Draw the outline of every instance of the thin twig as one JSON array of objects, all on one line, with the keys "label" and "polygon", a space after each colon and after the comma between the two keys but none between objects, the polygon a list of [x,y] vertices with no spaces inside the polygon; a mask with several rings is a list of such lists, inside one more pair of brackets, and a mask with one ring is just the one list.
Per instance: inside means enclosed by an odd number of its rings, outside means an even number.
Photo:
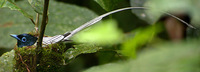
[{"label": "thin twig", "polygon": [[116,51],[115,50],[116,50],[117,50],[117,46],[115,44],[114,47],[115,48],[114,53],[115,52],[116,52],[117,56],[122,60],[126,60],[121,56],[120,55],[117,51]]},{"label": "thin twig", "polygon": [[39,22],[39,14],[37,12],[36,16],[35,25],[35,30],[36,34],[38,34],[38,30]]},{"label": "thin twig", "polygon": [[35,25],[35,23],[33,19],[29,18],[34,25]]},{"label": "thin twig", "polygon": [[17,53],[20,58],[21,62],[25,65],[28,72],[30,72],[30,69],[29,69],[27,64],[25,63],[24,62],[21,55],[18,53]]}]

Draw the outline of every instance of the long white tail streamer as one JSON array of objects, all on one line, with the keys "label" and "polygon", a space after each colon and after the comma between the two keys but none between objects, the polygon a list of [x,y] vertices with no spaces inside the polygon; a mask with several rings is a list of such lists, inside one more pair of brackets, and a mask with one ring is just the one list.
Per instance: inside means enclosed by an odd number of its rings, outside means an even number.
[{"label": "long white tail streamer", "polygon": [[[65,37],[63,40],[67,40],[75,34],[80,31],[83,30],[83,29],[88,27],[100,21],[101,20],[103,20],[101,19],[111,14],[122,11],[132,9],[146,9],[143,7],[128,7],[126,8],[118,9],[104,14],[95,18],[84,24],[74,30],[70,32],[71,34]],[[68,33],[67,31],[66,33]]]},{"label": "long white tail streamer", "polygon": [[[123,8],[119,9],[106,13],[91,20],[80,26],[74,30],[73,31],[64,33],[62,36],[58,36],[62,38],[59,38],[56,36],[53,37],[57,37],[55,38],[52,37],[51,39],[48,39],[51,41],[46,40],[49,42],[52,42],[53,41],[53,43],[58,43],[56,42],[62,41],[69,40],[73,35],[82,30],[100,21],[105,17],[111,14],[122,11],[132,9],[148,9],[144,7],[126,7],[128,8]],[[171,16],[176,19],[185,24],[189,27],[196,29],[196,28],[186,22],[179,18],[169,13],[165,12],[162,13],[164,13],[170,16]],[[58,40],[54,40],[55,39],[60,39]]]}]

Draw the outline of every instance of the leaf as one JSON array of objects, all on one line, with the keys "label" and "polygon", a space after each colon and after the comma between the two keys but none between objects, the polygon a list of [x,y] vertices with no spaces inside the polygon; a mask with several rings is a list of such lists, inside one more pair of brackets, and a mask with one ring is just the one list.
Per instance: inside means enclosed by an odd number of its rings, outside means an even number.
[{"label": "leaf", "polygon": [[77,57],[78,55],[90,53],[94,53],[100,50],[101,49],[103,48],[98,46],[99,45],[91,44],[81,44],[79,45],[75,45],[75,48],[71,48],[67,50],[64,54],[64,58],[66,59],[67,63],[69,63],[69,61]]},{"label": "leaf", "polygon": [[28,0],[28,1],[31,5],[32,7],[35,11],[36,12],[40,14],[44,13],[43,12],[43,10],[44,0]]},{"label": "leaf", "polygon": [[0,58],[0,72],[12,72],[13,71],[14,59],[13,61],[14,57],[14,50],[11,50],[11,51],[3,54]]},{"label": "leaf", "polygon": [[192,20],[192,24],[197,25],[199,25],[200,23],[199,18],[200,20],[200,14],[198,13],[200,9],[199,7],[198,9],[199,1],[200,0],[181,0],[183,1],[177,0],[146,0],[148,1],[144,0],[131,0],[131,6],[143,6],[147,8],[148,8],[148,10],[142,11],[141,10],[137,11],[136,10],[132,11],[134,13],[140,18],[151,24],[156,22],[159,18],[160,17],[166,13],[163,12],[178,13],[189,13],[189,16],[190,14]]},{"label": "leaf", "polygon": [[108,20],[106,21],[101,22],[103,23],[96,24],[96,25],[91,27],[91,29],[83,31],[74,36],[74,38],[72,40],[76,41],[74,42],[87,43],[91,43],[103,45],[110,45],[114,44],[119,43],[122,38],[123,34],[122,31],[121,31],[117,28],[117,24],[116,21],[112,20]]},{"label": "leaf", "polygon": [[90,68],[82,72],[199,72],[200,70],[200,65],[199,67],[200,61],[200,54],[199,41],[197,40],[189,40],[188,42],[178,43],[168,43],[157,46],[152,49],[148,49],[142,52],[140,52],[139,56],[134,60],[130,59],[130,60],[118,62],[110,63],[104,65],[96,66]]},{"label": "leaf", "polygon": [[[67,4],[59,2],[53,0],[50,2],[49,9],[49,20],[45,31],[45,35],[53,36],[63,34],[66,32],[72,31],[73,30],[81,25],[94,18],[97,16],[95,13],[90,10],[86,8],[77,6],[75,5]],[[0,48],[13,48],[16,44],[16,40],[8,35],[12,34],[17,34],[28,33],[35,29],[33,28],[35,27],[30,20],[25,17],[18,12],[14,11],[10,11],[9,9],[2,8],[0,11],[1,15],[0,13],[1,20],[0,18]],[[22,1],[17,1],[16,3],[26,11],[34,15],[35,13],[34,11],[28,3],[23,3],[27,1],[24,0]]]},{"label": "leaf", "polygon": [[16,10],[23,14],[24,16],[28,18],[33,19],[33,17],[23,10],[18,6],[15,4],[14,0],[1,0],[0,3],[0,8],[7,7],[11,9],[12,10]]},{"label": "leaf", "polygon": [[107,11],[111,11],[112,10],[122,1],[124,0],[95,0],[101,7]]},{"label": "leaf", "polygon": [[[200,0],[181,0],[183,1],[175,0],[165,0],[161,1],[153,0],[149,0],[145,5],[149,7],[150,8],[152,9],[147,12],[152,14],[152,16],[159,16],[159,13],[157,12],[161,11],[165,11],[175,13],[186,13],[190,14],[192,21],[191,23],[195,25],[200,25],[200,20],[199,22],[200,16],[199,18],[200,14],[198,13],[200,9],[199,7],[198,9],[199,1]],[[156,6],[153,4],[157,4]]]},{"label": "leaf", "polygon": [[139,47],[144,45],[148,42],[152,40],[155,36],[156,35],[161,31],[161,25],[160,27],[157,23],[157,25],[150,26],[146,28],[143,28],[137,29],[133,31],[134,35],[134,37],[129,38],[123,42],[121,48],[122,50],[122,54],[129,57],[134,58],[136,57],[136,49],[139,48]]},{"label": "leaf", "polygon": [[[145,9],[140,9],[134,10],[134,9],[131,11],[141,19],[149,23],[150,24],[154,23],[151,21],[153,20],[149,18],[152,17],[148,14],[147,14]],[[144,7],[144,5],[146,1],[147,0],[130,0],[130,3],[132,7]]]}]

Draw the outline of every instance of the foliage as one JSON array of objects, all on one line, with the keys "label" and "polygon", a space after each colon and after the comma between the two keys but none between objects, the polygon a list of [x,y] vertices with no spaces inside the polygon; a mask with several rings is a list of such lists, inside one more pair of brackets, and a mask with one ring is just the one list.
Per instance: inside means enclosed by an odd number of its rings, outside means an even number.
[{"label": "foliage", "polygon": [[[132,10],[133,13],[137,15],[140,19],[144,20],[150,24],[153,23],[151,19],[151,16],[148,16],[150,15],[146,13],[146,10],[142,10],[144,9],[140,10]],[[130,2],[131,6],[138,7],[144,7],[144,5],[146,1],[147,0],[130,0]]]},{"label": "foliage", "polygon": [[137,59],[134,60],[132,59],[124,61],[117,62],[105,64],[105,65],[96,66],[88,69],[82,72],[164,72],[199,72],[200,70],[200,65],[199,67],[200,61],[199,63],[200,57],[200,50],[198,42],[200,41],[196,40],[190,40],[189,42],[185,42],[177,44],[175,43],[168,43],[162,44],[158,46],[153,47],[153,49],[148,47],[148,49],[147,49],[140,54]]},{"label": "foliage", "polygon": [[78,55],[90,53],[94,53],[102,49],[103,48],[95,44],[81,44],[79,45],[75,45],[75,48],[71,48],[67,50],[64,54],[64,56],[66,63],[68,63],[72,60],[76,58]]},{"label": "foliage", "polygon": [[143,28],[137,29],[133,31],[134,35],[133,37],[129,38],[124,42],[123,42],[121,47],[122,51],[122,55],[123,54],[126,56],[130,56],[128,57],[135,58],[136,56],[136,49],[144,45],[148,42],[150,42],[160,31],[161,33],[161,28],[160,24],[155,24],[157,25],[150,26],[146,28]]},{"label": "foliage", "polygon": [[102,6],[106,11],[110,11],[114,9],[122,0],[95,0],[100,6],[101,4],[101,8]]},{"label": "foliage", "polygon": [[[163,71],[168,72],[200,72],[199,66],[200,54],[199,39],[195,40],[189,39],[185,41],[175,42],[170,42],[164,43],[164,40],[158,41],[155,39],[161,39],[157,37],[158,33],[162,32],[163,28],[160,26],[158,26],[162,24],[155,24],[159,17],[165,13],[164,11],[171,12],[176,12],[180,11],[185,12],[189,12],[191,15],[193,24],[199,25],[199,1],[197,0],[184,0],[180,2],[177,0],[132,0],[128,1],[118,0],[90,0],[97,3],[97,4],[108,12],[119,7],[123,7],[124,6],[119,6],[121,2],[127,2],[125,7],[129,6],[127,3],[130,3],[131,6],[145,6],[148,10],[139,10],[125,11],[112,16],[110,20],[105,20],[78,33],[69,41],[45,47],[43,47],[42,54],[41,63],[38,64],[37,67],[40,71],[69,71],[70,65],[74,66],[74,70],[71,70],[76,72],[81,70],[76,69],[87,69],[83,72],[159,72]],[[14,47],[16,41],[8,35],[13,33],[17,34],[26,33],[33,31],[35,25],[29,19],[33,20],[33,19],[38,12],[42,17],[43,5],[43,0],[17,0],[17,3],[13,0],[0,0],[0,9],[1,16],[0,23],[0,48],[10,48]],[[97,16],[98,11],[102,12],[102,9],[91,9],[89,2],[86,1],[87,5],[85,4],[80,4],[85,0],[81,1],[77,1],[78,5],[66,3],[68,1],[62,0],[50,0],[50,4],[48,14],[48,23],[45,34],[50,36],[59,35],[64,33],[68,31],[69,32]],[[35,46],[31,46],[32,48],[27,47],[19,48],[3,54],[0,58],[0,72],[7,71],[7,72],[18,71],[26,71],[29,69],[34,70],[34,66],[35,54]],[[93,54],[96,57],[84,57],[79,61],[73,65],[73,60],[74,61],[81,56]],[[146,24],[146,22],[153,25],[145,27],[141,24]],[[197,35],[199,34],[199,30],[195,30]],[[90,65],[94,60],[95,64]],[[85,66],[80,62],[85,62]],[[20,11],[18,12],[12,10],[14,10]],[[98,10],[95,12],[92,10]],[[41,21],[40,17],[38,21]],[[139,27],[140,24],[143,27]],[[76,68],[81,67],[83,68]]]},{"label": "foliage", "polygon": [[7,52],[3,54],[0,58],[0,72],[12,72],[13,70],[13,68],[14,64],[13,66],[14,60],[14,52],[16,51],[12,50],[9,52]]},{"label": "foliage", "polygon": [[42,14],[43,10],[43,8],[44,0],[28,0],[28,1],[31,5],[32,7],[37,13]]},{"label": "foliage", "polygon": [[116,23],[117,25],[116,21],[112,20],[106,20],[108,21],[104,21],[92,27],[88,30],[88,29],[85,31],[81,32],[78,34],[74,36],[73,40],[77,42],[86,43],[91,43],[103,45],[110,45],[119,43],[121,40],[123,35],[121,31],[118,29],[117,28]]},{"label": "foliage", "polygon": [[131,0],[131,5],[134,6],[144,6],[148,8],[148,10],[132,10],[133,12],[134,13],[140,18],[146,21],[151,24],[157,21],[159,18],[160,17],[165,13],[163,12],[178,13],[187,13],[191,15],[192,20],[192,24],[198,26],[199,26],[199,22],[200,23],[198,19],[199,19],[199,15],[200,16],[198,12],[199,12],[199,10],[198,6],[199,0],[185,0],[181,1],[177,0]]},{"label": "foliage", "polygon": [[18,6],[15,4],[14,0],[1,0],[0,3],[0,8],[5,7],[7,7],[11,9],[12,10],[16,10],[20,12],[25,16],[31,19],[33,19],[33,17],[27,13],[27,12],[23,10]]}]

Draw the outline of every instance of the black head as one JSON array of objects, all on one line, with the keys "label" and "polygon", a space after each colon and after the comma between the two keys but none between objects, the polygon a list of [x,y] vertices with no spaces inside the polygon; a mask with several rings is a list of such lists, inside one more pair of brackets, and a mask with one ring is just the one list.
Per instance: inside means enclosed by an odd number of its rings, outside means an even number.
[{"label": "black head", "polygon": [[26,46],[30,46],[34,45],[37,40],[37,37],[35,37],[29,34],[25,34],[15,35],[11,34],[13,35],[9,35],[11,36],[16,39],[17,39],[17,46],[20,47]]}]

